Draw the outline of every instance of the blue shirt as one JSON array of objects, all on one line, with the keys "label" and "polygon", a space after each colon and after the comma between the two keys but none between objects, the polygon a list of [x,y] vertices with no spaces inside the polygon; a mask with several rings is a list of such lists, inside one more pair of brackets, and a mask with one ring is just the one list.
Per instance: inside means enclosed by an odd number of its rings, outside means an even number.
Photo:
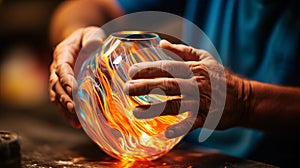
[{"label": "blue shirt", "polygon": [[[221,58],[223,65],[234,72],[250,79],[268,83],[284,85],[300,86],[300,49],[299,45],[300,35],[300,20],[299,9],[297,9],[296,1],[283,0],[268,1],[270,0],[207,0],[169,1],[147,0],[142,1],[136,0],[119,0],[120,5],[127,13],[146,10],[159,10],[180,15],[198,25],[210,39],[216,48]],[[238,156],[246,156],[255,146],[264,133],[246,128],[234,128],[223,131],[215,131],[211,137],[201,145],[216,148],[227,154]],[[186,136],[186,140],[197,141],[200,129],[198,129]],[[186,42],[195,38],[192,31],[186,31]]]}]

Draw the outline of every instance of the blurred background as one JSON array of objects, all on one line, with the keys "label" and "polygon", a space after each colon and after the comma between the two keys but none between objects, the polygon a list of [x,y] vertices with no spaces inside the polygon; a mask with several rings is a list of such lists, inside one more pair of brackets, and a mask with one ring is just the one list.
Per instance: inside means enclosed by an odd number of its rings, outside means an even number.
[{"label": "blurred background", "polygon": [[48,69],[52,56],[51,56],[53,48],[49,44],[48,35],[51,16],[56,7],[61,3],[61,0],[0,0],[0,61],[1,83],[0,87],[1,113],[8,112],[6,109],[26,111],[30,112],[32,108],[49,103],[48,98]]},{"label": "blurred background", "polygon": [[[63,151],[69,148],[76,149],[75,146],[84,146],[78,143],[80,138],[89,141],[86,135],[82,136],[82,130],[76,130],[71,128],[67,122],[65,122],[58,109],[50,102],[48,94],[48,84],[49,68],[52,58],[52,54],[54,47],[49,45],[49,26],[52,14],[56,8],[64,0],[0,0],[0,130],[7,130],[17,132],[23,139],[22,148],[28,151],[28,155],[32,153],[32,146],[42,146],[40,152],[50,151],[53,147],[57,146],[55,149]],[[259,160],[268,156],[267,160],[260,161],[273,163],[273,155],[264,155],[271,149],[275,147],[270,144],[268,149],[268,143],[273,141],[272,139],[261,145],[266,148],[260,148],[256,157],[250,159]],[[42,155],[33,155],[29,160],[37,160]],[[283,154],[282,161],[287,160],[291,156]],[[287,151],[294,149],[292,148],[287,148],[277,145]],[[69,138],[68,141],[62,141],[60,137]],[[73,146],[66,148],[66,142]],[[56,144],[49,147],[45,144]],[[60,157],[65,157],[63,152]],[[78,154],[80,157],[84,154]],[[296,141],[291,144],[296,144]],[[44,161],[44,158],[39,160]]]},{"label": "blurred background", "polygon": [[[32,153],[32,146],[44,146],[47,144],[55,143],[56,145],[61,143],[61,137],[68,134],[77,134],[82,131],[72,129],[62,116],[59,110],[50,102],[48,94],[48,88],[49,66],[52,60],[52,53],[54,47],[49,45],[49,27],[51,16],[55,9],[63,0],[0,0],[0,130],[11,131],[15,132],[21,137],[22,141],[21,150],[28,150],[28,154]],[[46,151],[43,147],[42,151]]]}]

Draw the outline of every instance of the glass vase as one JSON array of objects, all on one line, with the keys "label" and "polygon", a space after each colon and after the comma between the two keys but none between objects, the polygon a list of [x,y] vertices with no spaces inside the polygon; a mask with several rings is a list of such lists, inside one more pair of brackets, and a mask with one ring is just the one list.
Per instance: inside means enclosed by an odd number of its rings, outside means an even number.
[{"label": "glass vase", "polygon": [[77,77],[78,87],[74,97],[76,106],[76,112],[83,128],[89,137],[108,154],[113,157],[122,160],[153,160],[165,154],[173,148],[183,137],[169,139],[165,137],[165,131],[171,125],[180,122],[185,118],[184,115],[172,116],[160,116],[149,119],[139,119],[135,118],[132,111],[136,106],[160,102],[164,102],[168,100],[168,96],[157,95],[129,96],[123,92],[124,84],[131,79],[128,73],[129,68],[134,64],[142,62],[149,62],[163,60],[172,60],[172,58],[165,54],[159,47],[160,38],[157,34],[145,32],[133,31],[116,32],[111,35],[104,41],[102,46],[98,48],[97,53],[90,56],[85,60]]}]

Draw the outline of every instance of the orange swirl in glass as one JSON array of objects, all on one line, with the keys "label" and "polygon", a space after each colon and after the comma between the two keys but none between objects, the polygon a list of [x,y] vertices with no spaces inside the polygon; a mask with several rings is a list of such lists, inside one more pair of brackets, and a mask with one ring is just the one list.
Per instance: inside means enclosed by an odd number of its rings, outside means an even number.
[{"label": "orange swirl in glass", "polygon": [[173,148],[183,137],[169,139],[165,137],[165,132],[168,127],[181,121],[187,117],[186,113],[175,116],[160,116],[149,119],[139,119],[135,118],[132,112],[137,105],[142,105],[163,102],[175,98],[156,94],[137,96],[129,96],[124,93],[123,88],[125,83],[131,79],[128,73],[129,67],[136,63],[143,62],[149,62],[163,60],[173,60],[163,52],[159,47],[160,39],[158,35],[153,33],[133,31],[116,32],[111,35],[104,41],[103,46],[99,48],[96,54],[90,56],[83,64],[80,72],[77,78],[78,82],[78,89],[75,95],[76,112],[83,128],[90,138],[108,154],[111,156],[121,160],[153,160],[165,154]]}]

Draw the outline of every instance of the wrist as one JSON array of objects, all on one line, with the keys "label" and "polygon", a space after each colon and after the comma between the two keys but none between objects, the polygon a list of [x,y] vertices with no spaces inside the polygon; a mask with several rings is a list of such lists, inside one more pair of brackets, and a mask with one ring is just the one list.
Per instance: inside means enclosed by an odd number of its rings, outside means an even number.
[{"label": "wrist", "polygon": [[233,86],[229,87],[229,90],[227,91],[227,95],[230,94],[230,89],[233,89],[233,100],[234,100],[231,105],[232,105],[230,110],[231,110],[234,115],[239,117],[234,117],[236,121],[234,122],[234,126],[238,126],[247,127],[247,126],[249,122],[249,117],[251,113],[253,107],[252,104],[253,104],[252,99],[253,86],[251,81],[243,78],[233,74],[232,73],[231,78],[232,82]]},{"label": "wrist", "polygon": [[255,110],[252,108],[256,107],[252,104],[254,103],[253,98],[253,84],[250,80],[244,79],[242,79],[243,83],[242,92],[242,101],[241,99],[243,105],[241,121],[241,126],[248,127],[249,125],[249,123],[250,117],[253,112],[251,111]]}]

